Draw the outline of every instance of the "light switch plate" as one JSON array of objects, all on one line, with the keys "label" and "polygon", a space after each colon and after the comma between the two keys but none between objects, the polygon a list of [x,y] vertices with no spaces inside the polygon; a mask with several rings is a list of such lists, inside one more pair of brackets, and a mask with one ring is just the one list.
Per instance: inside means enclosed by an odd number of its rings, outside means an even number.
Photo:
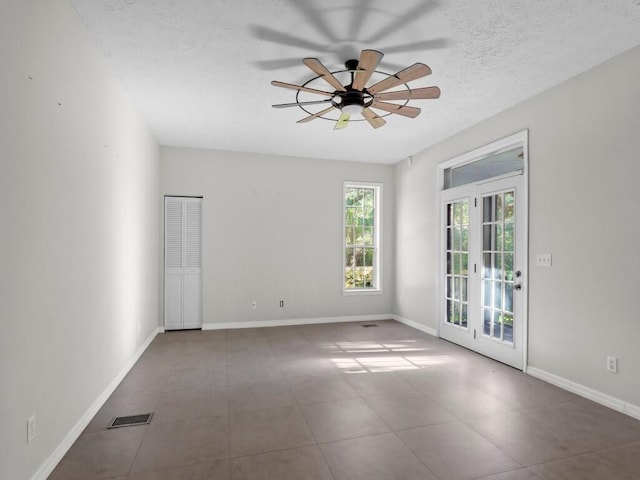
[{"label": "light switch plate", "polygon": [[546,253],[544,254],[537,254],[536,259],[536,265],[542,267],[551,267],[552,263],[552,257],[550,253]]}]

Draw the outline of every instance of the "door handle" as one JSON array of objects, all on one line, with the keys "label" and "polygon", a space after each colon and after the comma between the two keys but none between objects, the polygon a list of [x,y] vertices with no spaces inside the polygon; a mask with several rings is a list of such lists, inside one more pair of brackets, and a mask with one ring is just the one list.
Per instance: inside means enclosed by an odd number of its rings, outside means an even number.
[{"label": "door handle", "polygon": [[517,284],[515,284],[514,287],[515,290],[520,291],[522,289],[522,285],[519,283]]}]

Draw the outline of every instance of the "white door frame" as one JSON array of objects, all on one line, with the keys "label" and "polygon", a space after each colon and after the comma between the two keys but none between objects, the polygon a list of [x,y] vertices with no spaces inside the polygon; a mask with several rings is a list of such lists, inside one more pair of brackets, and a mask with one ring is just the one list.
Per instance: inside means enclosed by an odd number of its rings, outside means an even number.
[{"label": "white door frame", "polygon": [[[441,203],[441,193],[444,189],[445,169],[456,167],[475,162],[497,152],[521,146],[524,154],[522,175],[524,203],[522,210],[519,214],[523,219],[523,232],[518,234],[524,239],[522,291],[518,293],[523,296],[523,313],[521,321],[522,335],[522,369],[526,374],[528,354],[528,277],[529,265],[528,236],[529,220],[528,167],[529,163],[528,142],[528,130],[524,130],[445,161],[438,164],[436,179],[437,184],[436,193],[437,227],[436,231],[437,261],[436,303],[437,307],[437,333],[440,338],[441,323],[444,315],[442,299],[445,293],[445,286],[442,281],[443,276],[442,259],[444,249],[442,230],[444,218]],[[482,183],[496,180],[502,177],[494,177],[477,183]],[[506,174],[507,177],[513,174]]]}]

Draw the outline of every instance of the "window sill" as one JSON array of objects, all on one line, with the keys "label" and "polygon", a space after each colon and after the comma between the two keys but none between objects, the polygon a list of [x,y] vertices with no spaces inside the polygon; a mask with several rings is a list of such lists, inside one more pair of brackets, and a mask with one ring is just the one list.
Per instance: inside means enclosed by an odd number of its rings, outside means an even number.
[{"label": "window sill", "polygon": [[362,289],[360,290],[343,290],[343,296],[348,296],[377,295],[381,295],[383,290],[379,289]]}]

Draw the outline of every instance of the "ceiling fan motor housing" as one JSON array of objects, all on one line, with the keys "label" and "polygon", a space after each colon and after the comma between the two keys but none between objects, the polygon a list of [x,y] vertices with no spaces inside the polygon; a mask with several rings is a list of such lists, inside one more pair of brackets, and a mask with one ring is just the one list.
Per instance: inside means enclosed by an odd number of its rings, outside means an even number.
[{"label": "ceiling fan motor housing", "polygon": [[352,115],[361,113],[365,106],[365,102],[363,92],[349,88],[347,88],[347,91],[340,94],[341,101],[338,106],[342,112]]}]

